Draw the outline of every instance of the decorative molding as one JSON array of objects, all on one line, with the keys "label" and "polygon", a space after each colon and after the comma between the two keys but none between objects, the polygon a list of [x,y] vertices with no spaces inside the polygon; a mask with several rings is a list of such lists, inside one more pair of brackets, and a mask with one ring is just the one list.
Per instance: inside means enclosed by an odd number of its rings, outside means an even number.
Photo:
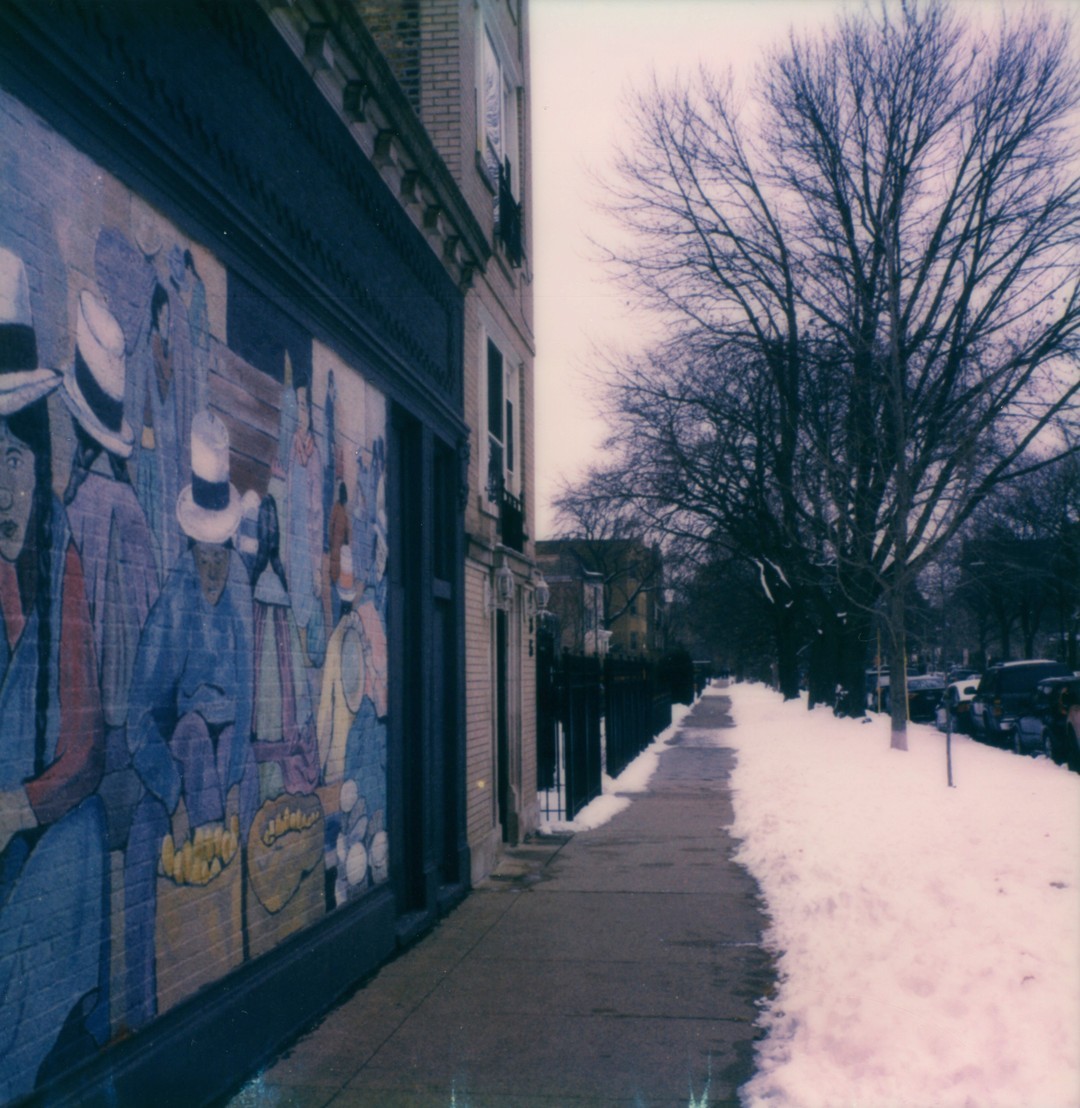
[{"label": "decorative molding", "polygon": [[306,60],[316,69],[332,70],[334,66],[334,54],[330,39],[329,28],[326,24],[311,24],[306,31],[304,52]]},{"label": "decorative molding", "polygon": [[[310,22],[290,38],[280,31],[281,22],[302,19],[299,0],[287,6],[260,7],[257,0],[160,0],[155,4],[59,0],[44,6],[34,0],[10,0],[0,5],[0,57],[26,73],[25,86],[41,92],[37,107],[48,118],[55,103],[90,136],[99,155],[104,143],[113,152],[102,164],[123,176],[126,165],[136,181],[150,181],[203,222],[222,249],[245,250],[261,272],[281,271],[291,302],[306,303],[334,334],[344,326],[391,354],[393,362],[459,411],[462,400],[460,337],[462,307],[459,272],[452,272],[399,200],[396,186],[388,191],[343,115],[344,79],[336,104],[327,105],[322,78],[340,74],[340,50],[328,22],[309,40]],[[289,147],[302,147],[311,172],[317,175],[323,200],[314,205]],[[304,54],[309,43],[328,66],[314,83]],[[371,268],[385,263],[402,270],[393,280],[379,281]],[[244,118],[227,107],[238,95],[248,100]],[[363,218],[335,222],[336,214],[352,207]],[[279,121],[260,132],[251,120],[268,120],[276,111]],[[160,35],[164,23],[180,28],[176,35]]]},{"label": "decorative molding", "polygon": [[361,79],[353,79],[345,82],[342,95],[342,109],[349,120],[355,123],[362,123],[368,121],[367,102],[371,94],[371,89],[367,82]]},{"label": "decorative molding", "polygon": [[[386,181],[406,202],[404,207],[418,228],[439,237],[457,237],[462,247],[448,252],[434,242],[435,255],[442,258],[460,291],[470,288],[475,273],[484,271],[492,253],[489,242],[366,27],[358,7],[350,0],[291,0],[286,8],[277,0],[259,0],[290,49],[307,54],[310,32],[326,33],[321,45],[332,53],[334,64],[320,71],[319,86],[339,89],[329,100],[346,122],[354,127],[356,141],[371,154]],[[412,196],[431,195],[445,216],[436,224],[427,223],[426,207],[412,208]]]}]

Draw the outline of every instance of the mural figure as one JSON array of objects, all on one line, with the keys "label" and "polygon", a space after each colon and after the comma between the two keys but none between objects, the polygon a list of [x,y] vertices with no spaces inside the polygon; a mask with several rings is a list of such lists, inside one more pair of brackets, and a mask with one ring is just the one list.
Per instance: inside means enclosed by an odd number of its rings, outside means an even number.
[{"label": "mural figure", "polygon": [[[210,336],[207,302],[205,286],[197,270],[193,255],[190,249],[181,250],[175,245],[170,255],[170,266],[181,295],[186,312],[190,335],[191,357],[194,386],[193,393],[194,411],[201,411],[209,407]],[[179,256],[179,266],[175,263]]]},{"label": "mural figure", "polygon": [[134,433],[123,413],[126,370],[124,337],[119,324],[100,298],[85,290],[79,297],[75,355],[71,369],[65,373],[61,394],[73,418],[76,448],[64,501],[73,540],[80,554],[85,578],[106,731],[105,777],[99,790],[106,807],[110,851],[125,849],[132,812],[142,790],[132,770],[124,732],[132,667],[142,628],[160,590],[153,539],[128,475],[127,462],[133,449]]},{"label": "mural figure", "polygon": [[[364,822],[354,817],[354,833],[366,848],[371,883],[379,883],[387,879],[389,858],[386,828],[387,764],[388,655],[385,628],[385,607],[380,610],[380,590],[385,580],[387,546],[380,527],[376,525],[367,584],[363,587],[361,600],[355,611],[362,630],[365,679],[361,704],[348,732],[345,760],[347,778],[356,783],[358,798],[356,808]],[[350,873],[350,886],[358,883]]]},{"label": "mural figure", "polygon": [[362,452],[358,456],[357,492],[352,523],[353,548],[359,553],[358,577],[364,583],[368,599],[373,602],[385,623],[388,586],[385,576],[387,549],[387,526],[385,502],[385,444],[380,436],[372,444],[370,462],[365,462]]},{"label": "mural figure", "polygon": [[323,857],[323,806],[315,792],[319,777],[318,750],[305,659],[290,604],[286,574],[280,555],[280,532],[275,497],[264,496],[258,512],[258,549],[252,571],[254,591],[254,708],[252,746],[259,776],[259,806],[248,841],[249,896],[247,902],[248,943],[253,956],[273,946],[289,934],[313,922],[326,911]]},{"label": "mural figure", "polygon": [[143,391],[141,446],[137,474],[137,492],[160,552],[162,577],[166,575],[180,555],[183,542],[171,505],[175,504],[181,486],[187,479],[188,467],[182,459],[182,445],[189,437],[195,392],[189,364],[180,355],[180,348],[173,338],[181,331],[173,319],[173,300],[163,284],[159,283],[154,286],[150,304],[150,363]]},{"label": "mural figure", "polygon": [[204,982],[221,976],[242,959],[240,864],[235,856],[246,839],[259,795],[250,742],[252,715],[252,605],[249,581],[231,542],[241,517],[241,497],[229,480],[229,435],[220,418],[204,411],[193,419],[191,439],[191,483],[179,494],[175,512],[189,544],[169,576],[142,632],[132,678],[127,733],[133,764],[147,791],[134,816],[125,866],[128,1018],[136,1028]]},{"label": "mural figure", "polygon": [[[135,246],[119,228],[105,227],[99,233],[95,242],[94,269],[98,288],[125,336],[125,352],[129,371],[126,384],[125,411],[140,411],[146,373],[145,366],[149,356],[150,304],[157,279],[153,261],[161,246],[160,237],[155,228],[144,224]],[[132,444],[137,455],[139,443]]]},{"label": "mural figure", "polygon": [[106,916],[105,817],[97,790],[105,763],[103,723],[83,570],[62,509],[51,489],[51,450],[47,395],[61,383],[60,373],[39,366],[25,270],[20,257],[0,248],[0,722],[0,1102],[31,1092],[36,1083],[76,1062],[108,1036],[108,945]]},{"label": "mural figure", "polygon": [[258,528],[258,521],[261,499],[257,492],[249,488],[243,495],[241,501],[241,521],[234,542],[249,576],[255,564],[259,551]]},{"label": "mural figure", "polygon": [[290,605],[285,570],[280,558],[280,535],[276,502],[269,494],[262,500],[258,515],[258,550],[251,574],[254,593],[254,687],[253,746],[260,777],[260,800],[264,801],[285,792],[292,794],[309,794],[318,782],[319,766],[314,720],[300,640]]},{"label": "mural figure", "polygon": [[[319,753],[324,785],[339,786],[337,813],[327,817],[325,866],[333,877],[332,904],[341,904],[353,891],[366,886],[370,878],[385,879],[386,846],[385,823],[386,789],[386,737],[385,718],[387,699],[385,630],[373,604],[367,600],[355,607],[358,594],[353,573],[351,548],[341,547],[341,567],[338,590],[343,614],[329,641],[323,675],[318,724]],[[376,848],[382,868],[374,871],[372,851]]]},{"label": "mural figure", "polygon": [[325,619],[322,604],[321,570],[323,549],[322,466],[316,442],[307,386],[300,385],[295,390],[297,425],[293,438],[287,471],[287,533],[285,559],[291,585],[290,596],[297,626],[301,632],[307,656],[313,666],[322,666],[326,648]]}]

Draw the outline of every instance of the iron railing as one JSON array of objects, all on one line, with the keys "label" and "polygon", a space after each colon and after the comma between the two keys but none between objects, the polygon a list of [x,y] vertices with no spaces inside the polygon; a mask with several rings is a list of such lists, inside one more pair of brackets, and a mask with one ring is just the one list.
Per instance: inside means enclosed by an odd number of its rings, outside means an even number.
[{"label": "iron railing", "polygon": [[542,815],[546,820],[572,821],[581,809],[602,792],[602,775],[618,776],[671,722],[671,698],[669,689],[657,679],[656,667],[642,660],[601,659],[557,653],[553,633],[543,625],[538,633],[537,702],[537,771]]}]

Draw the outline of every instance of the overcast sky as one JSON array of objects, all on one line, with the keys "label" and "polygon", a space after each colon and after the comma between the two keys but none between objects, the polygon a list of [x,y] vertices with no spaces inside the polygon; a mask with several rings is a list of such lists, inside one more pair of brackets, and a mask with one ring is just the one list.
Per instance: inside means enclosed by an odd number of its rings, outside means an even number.
[{"label": "overcast sky", "polygon": [[[642,327],[625,313],[624,302],[593,259],[588,237],[604,238],[604,222],[596,207],[597,190],[591,178],[609,171],[621,127],[627,92],[647,86],[654,72],[660,77],[693,72],[702,61],[717,73],[733,67],[738,77],[749,77],[766,48],[786,38],[789,27],[804,30],[829,26],[843,8],[861,7],[861,0],[530,0],[532,100],[533,261],[537,344],[537,522],[533,537],[549,537],[554,521],[549,502],[562,478],[578,478],[590,461],[597,461],[604,428],[594,415],[585,374],[597,361],[593,353],[596,343],[632,344]],[[998,10],[997,0],[953,0],[981,17]],[[1060,12],[1080,11],[1076,0],[1046,0],[1047,6]],[[1006,10],[1022,6],[1022,0],[1002,0]]]},{"label": "overcast sky", "polygon": [[549,536],[554,522],[549,502],[561,478],[575,479],[598,456],[604,428],[593,414],[586,377],[596,343],[632,343],[636,331],[617,290],[605,281],[587,237],[603,238],[603,219],[596,209],[597,191],[591,176],[605,174],[620,134],[626,93],[649,84],[651,76],[693,71],[702,61],[718,72],[732,66],[748,75],[765,48],[785,35],[789,25],[805,28],[829,23],[844,0],[530,0],[534,222],[532,251],[537,335],[537,539]]}]

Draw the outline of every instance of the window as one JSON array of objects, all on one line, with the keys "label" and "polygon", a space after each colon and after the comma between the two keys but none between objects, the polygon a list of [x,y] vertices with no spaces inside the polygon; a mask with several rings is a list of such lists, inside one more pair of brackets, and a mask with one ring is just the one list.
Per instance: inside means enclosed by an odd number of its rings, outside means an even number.
[{"label": "window", "polygon": [[503,355],[501,347],[489,337],[485,347],[486,366],[482,380],[486,381],[486,407],[487,415],[485,492],[488,503],[499,515],[502,543],[521,550],[524,538],[523,505],[519,499],[521,484],[517,394],[519,375],[516,365]]},{"label": "window", "polygon": [[495,233],[503,244],[512,265],[520,265],[522,258],[522,230],[521,207],[518,198],[520,191],[519,92],[502,61],[490,30],[484,26],[481,37],[482,55],[480,60],[481,86],[478,92],[478,130],[480,162],[494,196]]},{"label": "window", "polygon": [[505,357],[497,344],[489,338],[486,344],[487,421],[487,497],[494,503],[498,502],[500,492],[504,490],[516,495],[520,488],[520,480],[518,450],[517,405],[518,373],[516,367]]},{"label": "window", "polygon": [[498,502],[505,483],[506,455],[504,448],[504,410],[503,406],[504,384],[504,363],[502,355],[497,346],[489,339],[487,345],[488,436],[488,470],[487,489],[489,500]]}]

